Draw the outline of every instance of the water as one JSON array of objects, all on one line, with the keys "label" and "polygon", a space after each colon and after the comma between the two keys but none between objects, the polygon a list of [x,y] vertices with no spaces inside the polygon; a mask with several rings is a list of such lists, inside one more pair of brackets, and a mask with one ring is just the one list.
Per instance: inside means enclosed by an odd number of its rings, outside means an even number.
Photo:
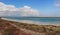
[{"label": "water", "polygon": [[60,25],[60,18],[48,18],[44,17],[46,18],[38,17],[5,17],[5,18],[14,20],[18,20],[19,22],[30,23],[39,24],[43,24],[46,25],[44,24],[49,25]]}]

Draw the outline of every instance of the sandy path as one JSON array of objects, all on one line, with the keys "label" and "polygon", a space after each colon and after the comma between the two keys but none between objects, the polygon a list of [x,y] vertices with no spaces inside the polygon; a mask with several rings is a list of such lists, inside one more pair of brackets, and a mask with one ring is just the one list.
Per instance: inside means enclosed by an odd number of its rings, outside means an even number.
[{"label": "sandy path", "polygon": [[10,23],[9,24],[11,25],[24,32],[26,32],[23,34],[30,35],[46,35],[43,33],[35,32],[33,31],[21,28],[14,24]]}]

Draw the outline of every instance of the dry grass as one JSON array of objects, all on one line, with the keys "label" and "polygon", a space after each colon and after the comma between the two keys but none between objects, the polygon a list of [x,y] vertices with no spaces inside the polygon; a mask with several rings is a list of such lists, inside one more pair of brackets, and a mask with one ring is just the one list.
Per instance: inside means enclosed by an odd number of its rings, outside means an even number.
[{"label": "dry grass", "polygon": [[[16,27],[14,27],[8,24],[9,23],[15,24],[16,25],[21,28],[28,30],[34,31],[35,32],[44,33],[44,35],[60,35],[60,26],[48,25],[38,25],[32,24],[22,23],[10,21],[8,21],[0,19],[0,31],[3,30],[7,29],[6,28],[10,29],[9,28],[11,29],[12,28],[16,29]],[[11,30],[10,32],[12,32]]]}]

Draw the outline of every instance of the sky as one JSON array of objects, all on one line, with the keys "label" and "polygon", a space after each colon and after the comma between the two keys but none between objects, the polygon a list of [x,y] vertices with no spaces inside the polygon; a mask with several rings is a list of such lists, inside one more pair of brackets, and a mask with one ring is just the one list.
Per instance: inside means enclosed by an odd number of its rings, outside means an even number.
[{"label": "sky", "polygon": [[26,16],[29,17],[27,16],[36,17],[60,17],[60,0],[0,0],[0,16]]}]

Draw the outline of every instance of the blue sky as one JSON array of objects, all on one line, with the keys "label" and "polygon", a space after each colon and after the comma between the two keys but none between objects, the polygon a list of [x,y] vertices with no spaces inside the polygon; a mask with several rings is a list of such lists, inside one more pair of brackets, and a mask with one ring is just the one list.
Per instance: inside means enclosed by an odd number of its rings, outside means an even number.
[{"label": "blue sky", "polygon": [[2,2],[6,4],[16,5],[14,6],[19,7],[21,7],[25,5],[30,6],[34,8],[41,9],[42,8],[43,9],[47,8],[54,7],[54,0],[0,0],[0,2]]},{"label": "blue sky", "polygon": [[24,6],[30,6],[31,8],[36,9],[40,12],[40,16],[41,16],[48,17],[46,16],[51,17],[49,16],[54,17],[60,17],[59,14],[60,16],[60,5],[59,7],[60,4],[58,5],[55,4],[55,0],[0,0],[0,2],[1,2],[7,5],[13,5],[17,8],[20,8]]}]

